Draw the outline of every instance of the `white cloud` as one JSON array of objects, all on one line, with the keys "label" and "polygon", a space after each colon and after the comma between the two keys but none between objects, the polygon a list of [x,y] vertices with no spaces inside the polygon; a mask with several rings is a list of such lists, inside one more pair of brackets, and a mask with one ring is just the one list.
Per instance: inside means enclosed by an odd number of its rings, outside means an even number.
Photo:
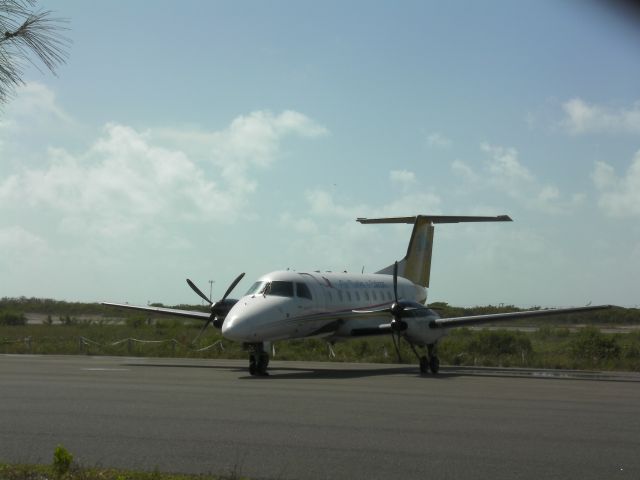
[{"label": "white cloud", "polygon": [[56,96],[54,92],[45,85],[38,82],[29,82],[16,88],[16,94],[7,105],[5,114],[9,117],[18,119],[11,124],[17,123],[24,118],[28,118],[30,122],[40,122],[52,120],[69,124],[73,123],[72,119],[57,103]]},{"label": "white cloud", "polygon": [[527,188],[535,182],[534,177],[531,173],[519,160],[517,149],[498,146],[494,146],[484,143],[481,146],[481,150],[490,155],[489,161],[486,164],[490,178],[509,194],[513,196],[517,196],[523,187]]},{"label": "white cloud", "polygon": [[404,189],[408,189],[408,188],[416,183],[416,178],[415,173],[407,170],[394,170],[390,172],[389,177],[392,183],[393,184],[399,186]]},{"label": "white cloud", "polygon": [[[204,270],[217,262],[217,272],[224,272],[231,256],[215,246],[232,238],[229,228],[219,224],[252,217],[252,205],[260,186],[261,174],[287,155],[286,141],[291,138],[313,139],[328,134],[327,129],[301,113],[293,111],[274,112],[258,111],[239,116],[215,131],[198,128],[167,128],[139,129],[113,121],[97,132],[85,126],[76,136],[77,122],[55,103],[55,95],[43,85],[23,92],[3,117],[0,128],[0,249],[8,260],[6,272],[12,279],[11,291],[39,291],[41,295],[54,295],[57,287],[44,279],[62,267],[68,274],[60,284],[93,295],[83,279],[98,266],[103,276],[125,274],[138,285],[162,256],[163,271],[183,276],[186,263]],[[313,220],[300,219],[295,228],[300,231],[314,232]],[[30,283],[34,270],[44,274],[37,282]],[[23,262],[30,262],[30,269],[19,269]],[[31,156],[26,162],[22,152]],[[158,277],[151,282],[162,283]]]},{"label": "white cloud", "polygon": [[43,239],[20,226],[13,225],[5,228],[0,228],[0,250],[5,253],[4,257],[13,261],[21,255],[15,256],[14,254],[18,251],[31,255],[43,252],[47,250],[47,242]]},{"label": "white cloud", "polygon": [[518,151],[514,148],[498,146],[482,143],[480,149],[489,156],[482,166],[481,171],[477,172],[468,164],[456,159],[451,165],[452,171],[470,185],[479,188],[502,192],[530,209],[556,214],[569,212],[584,202],[585,196],[581,193],[572,194],[569,200],[565,198],[556,186],[543,183],[520,161]]},{"label": "white cloud", "polygon": [[383,204],[375,205],[362,203],[358,204],[336,198],[333,193],[319,188],[306,192],[306,198],[309,208],[305,210],[305,216],[298,218],[289,212],[281,216],[280,224],[283,228],[295,230],[299,235],[291,236],[286,249],[289,260],[300,268],[304,266],[314,270],[320,267],[338,270],[360,271],[364,264],[367,271],[384,267],[392,262],[395,258],[399,259],[406,250],[406,244],[411,226],[401,225],[392,225],[381,228],[361,225],[354,220],[359,217],[384,217],[407,216],[419,214],[441,214],[441,197],[431,192],[405,193]]},{"label": "white cloud", "polygon": [[608,215],[614,217],[625,217],[640,216],[640,150],[635,155],[630,166],[627,171],[626,175],[619,179],[612,166],[604,162],[596,162],[592,177],[594,183],[600,194],[598,202],[600,208]]},{"label": "white cloud", "polygon": [[56,212],[61,216],[61,227],[75,226],[77,231],[87,230],[102,235],[116,236],[135,229],[135,225],[143,226],[153,218],[163,216],[167,217],[190,218],[197,215],[221,218],[233,207],[233,199],[214,182],[206,179],[203,171],[181,152],[156,147],[148,143],[140,133],[129,127],[110,123],[105,128],[102,136],[84,153],[75,155],[60,149],[49,149],[47,167],[26,169],[12,175],[0,184],[0,200],[3,204],[26,205],[32,208]]},{"label": "white cloud", "polygon": [[2,110],[0,121],[0,152],[4,168],[30,164],[42,164],[43,157],[42,153],[53,141],[60,142],[79,138],[86,127],[74,121],[72,117],[58,104],[55,93],[45,85],[35,82],[30,82],[16,89],[16,94]]},{"label": "white cloud", "polygon": [[290,228],[299,233],[315,235],[319,232],[317,223],[313,219],[309,218],[300,218],[296,219],[289,213],[283,213],[280,217],[280,225],[286,228]]},{"label": "white cloud", "polygon": [[478,181],[478,176],[469,165],[462,161],[457,159],[452,162],[451,167],[454,173],[470,183],[474,183]]},{"label": "white cloud", "polygon": [[345,206],[337,204],[330,193],[321,189],[314,189],[306,192],[306,199],[310,206],[312,214],[319,216],[324,216],[336,218],[349,219],[353,220],[362,214],[364,207],[355,205],[353,206]]},{"label": "white cloud", "polygon": [[[196,129],[163,129],[141,131],[115,122],[107,124],[89,147],[82,152],[72,152],[59,147],[46,149],[38,154],[37,167],[10,157],[5,167],[7,173],[0,181],[0,209],[23,210],[26,216],[46,211],[49,218],[56,218],[58,231],[100,238],[122,238],[156,229],[169,222],[200,221],[229,221],[246,212],[246,207],[258,185],[258,170],[267,168],[282,156],[282,142],[289,136],[313,138],[328,134],[327,129],[300,113],[291,110],[276,114],[266,111],[256,111],[236,118],[224,129],[208,132]],[[21,102],[5,122],[0,133],[10,133],[20,130],[30,133],[30,118],[41,116],[45,112],[60,125],[72,126],[74,122],[56,103],[54,94],[43,85],[29,84],[20,94]],[[7,135],[5,143],[16,144],[13,135]]]},{"label": "white cloud", "polygon": [[427,143],[429,147],[443,149],[448,148],[452,146],[452,141],[447,137],[441,133],[437,132],[431,132],[427,137]]},{"label": "white cloud", "polygon": [[45,85],[37,82],[29,82],[16,88],[16,94],[3,109],[2,116],[0,120],[0,142],[5,135],[9,144],[27,140],[31,145],[36,137],[58,135],[66,129],[72,129],[78,127],[71,117],[58,105],[55,93]]},{"label": "white cloud", "polygon": [[281,145],[285,138],[291,136],[298,136],[306,138],[316,138],[329,134],[328,130],[303,114],[293,111],[285,111],[277,115],[267,111],[257,111],[235,118],[229,126],[219,131],[190,130],[162,128],[146,131],[145,135],[149,140],[183,151],[193,158],[205,158],[215,167],[221,178],[236,194],[248,194],[254,191],[257,186],[255,175],[250,172],[255,168],[263,169],[268,167],[281,156]]},{"label": "white cloud", "polygon": [[629,108],[621,108],[617,110],[606,107],[588,103],[579,98],[574,98],[564,103],[562,107],[566,116],[562,123],[563,127],[573,134],[579,134],[605,132],[610,133],[640,133],[640,103],[636,103]]}]

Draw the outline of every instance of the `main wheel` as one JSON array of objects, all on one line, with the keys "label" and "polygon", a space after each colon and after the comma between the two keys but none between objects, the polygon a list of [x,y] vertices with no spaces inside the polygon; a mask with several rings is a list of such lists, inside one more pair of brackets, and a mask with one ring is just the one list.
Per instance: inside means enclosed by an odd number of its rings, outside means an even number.
[{"label": "main wheel", "polygon": [[249,373],[252,375],[256,375],[258,372],[258,368],[255,355],[251,354],[250,356],[249,363]]},{"label": "main wheel", "polygon": [[433,374],[437,374],[438,373],[440,364],[439,359],[437,356],[433,355],[429,360],[429,368]]},{"label": "main wheel", "polygon": [[429,369],[429,364],[428,360],[426,356],[423,356],[419,358],[420,372],[423,374],[428,373]]},{"label": "main wheel", "polygon": [[268,375],[267,369],[269,362],[269,358],[268,354],[263,352],[259,355],[257,367],[257,374],[265,376],[266,375]]}]

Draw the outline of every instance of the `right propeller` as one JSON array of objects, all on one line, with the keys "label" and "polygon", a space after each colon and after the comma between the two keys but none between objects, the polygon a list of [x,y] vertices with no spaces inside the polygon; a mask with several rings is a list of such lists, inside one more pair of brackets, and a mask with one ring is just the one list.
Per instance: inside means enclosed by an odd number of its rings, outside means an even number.
[{"label": "right propeller", "polygon": [[394,265],[393,281],[394,297],[394,302],[390,308],[390,312],[392,315],[391,327],[394,332],[400,332],[406,330],[408,326],[406,322],[402,320],[402,315],[403,317],[406,308],[404,304],[398,301],[397,285],[398,269],[398,262],[396,261]]},{"label": "right propeller", "polygon": [[394,301],[389,310],[392,316],[391,327],[391,334],[392,338],[399,362],[402,363],[402,360],[399,347],[400,333],[404,331],[408,328],[408,325],[402,318],[405,312],[405,305],[398,300],[397,286],[398,268],[398,264],[397,260],[394,264],[393,279]]},{"label": "right propeller", "polygon": [[231,308],[238,301],[231,299],[226,300],[228,296],[242,279],[246,273],[243,272],[234,279],[221,299],[213,303],[190,279],[186,280],[191,289],[209,304],[211,313],[210,317],[203,326],[197,336],[193,339],[194,344],[207,327],[212,324],[217,328],[221,328],[225,318]]}]

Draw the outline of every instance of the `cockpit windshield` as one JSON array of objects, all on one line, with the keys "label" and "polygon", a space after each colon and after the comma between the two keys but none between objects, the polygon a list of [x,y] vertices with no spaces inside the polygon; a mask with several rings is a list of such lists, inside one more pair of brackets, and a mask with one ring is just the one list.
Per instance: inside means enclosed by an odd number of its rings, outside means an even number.
[{"label": "cockpit windshield", "polygon": [[287,281],[273,281],[268,283],[264,291],[265,295],[281,296],[288,297],[294,297],[293,282]]},{"label": "cockpit windshield", "polygon": [[263,289],[267,282],[261,281],[257,281],[252,285],[246,293],[245,295],[252,295],[257,293],[261,293]]},{"label": "cockpit windshield", "polygon": [[[276,280],[272,282],[258,281],[252,285],[245,295],[273,295],[279,297],[293,297],[293,282],[285,282]],[[311,298],[311,294],[310,292],[307,296],[307,298]],[[297,295],[301,295],[299,291]]]},{"label": "cockpit windshield", "polygon": [[260,294],[276,296],[290,297],[294,297],[294,289],[293,282],[285,281],[273,281],[269,282],[263,281],[257,281],[248,290],[245,295],[253,295]]}]

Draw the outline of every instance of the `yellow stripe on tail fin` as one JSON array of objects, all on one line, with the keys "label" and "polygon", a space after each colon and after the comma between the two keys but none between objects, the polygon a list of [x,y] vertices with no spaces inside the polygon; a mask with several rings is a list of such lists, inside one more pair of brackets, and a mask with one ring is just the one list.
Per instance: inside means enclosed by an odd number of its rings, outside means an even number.
[{"label": "yellow stripe on tail fin", "polygon": [[[368,219],[358,217],[357,221],[363,224],[386,223],[413,223],[414,225],[406,255],[398,264],[398,275],[408,279],[418,285],[425,287],[429,286],[432,253],[434,233],[434,224],[441,223],[482,222],[505,221],[513,221],[508,215],[492,216],[445,216],[419,215],[411,217],[399,217]],[[388,274],[393,275],[393,264],[375,273]]]}]

